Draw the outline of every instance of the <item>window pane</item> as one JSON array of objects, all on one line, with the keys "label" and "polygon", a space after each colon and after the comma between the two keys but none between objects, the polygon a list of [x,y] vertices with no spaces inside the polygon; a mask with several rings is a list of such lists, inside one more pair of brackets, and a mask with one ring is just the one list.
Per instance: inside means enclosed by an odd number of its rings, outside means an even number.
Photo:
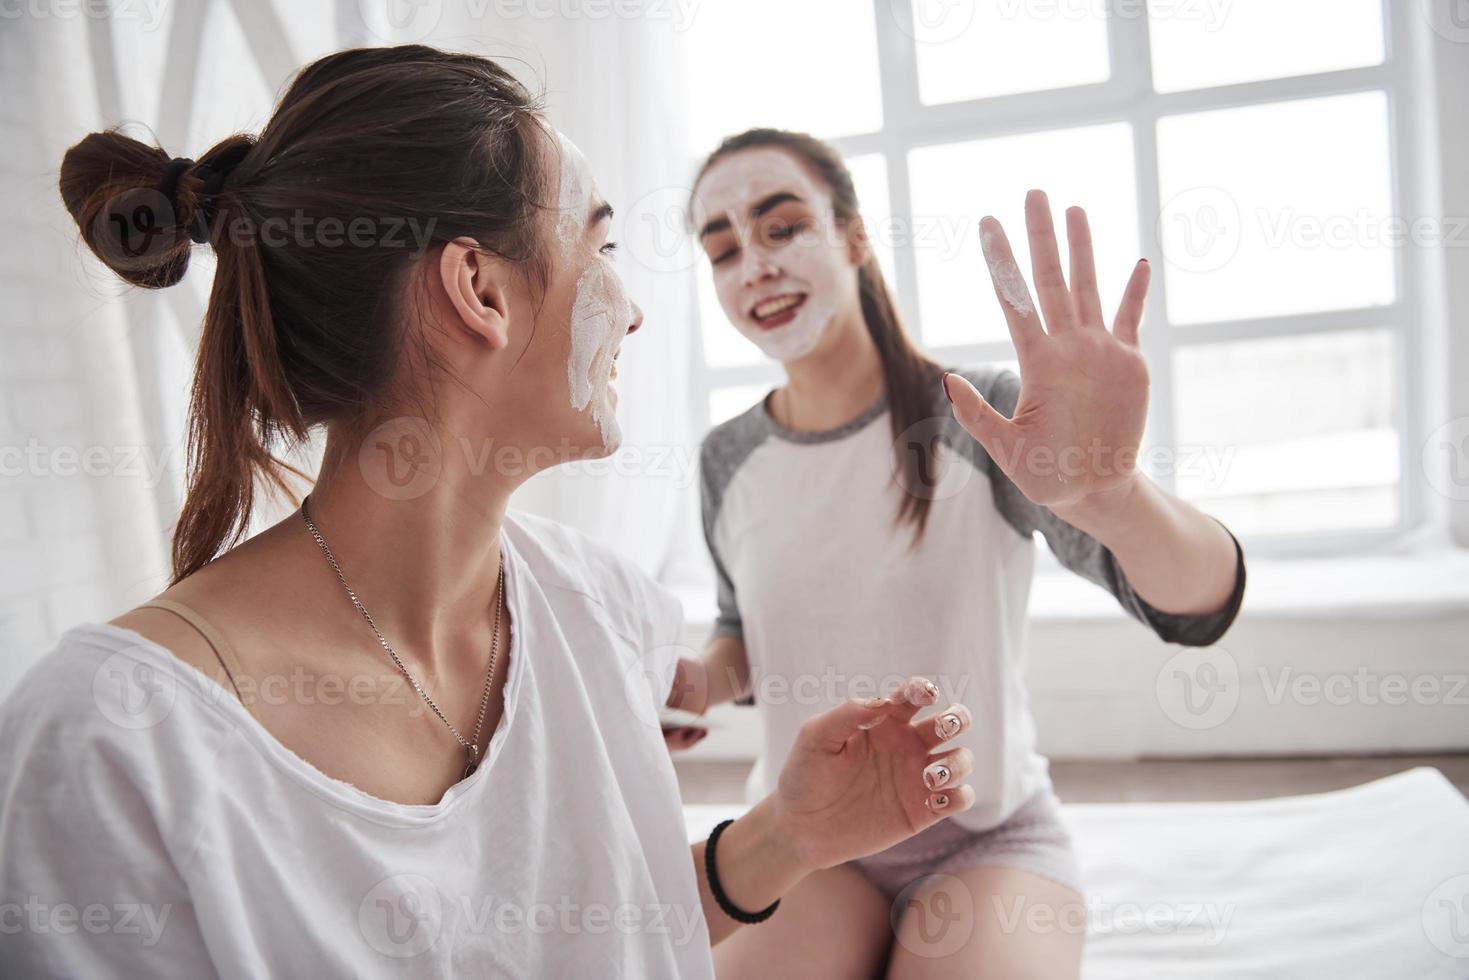
[{"label": "window pane", "polygon": [[688,93],[695,150],[710,151],[723,137],[756,126],[795,129],[829,137],[876,131],[883,126],[873,4],[838,0],[719,0],[698,5],[687,31]]},{"label": "window pane", "polygon": [[867,154],[849,158],[845,161],[852,175],[862,214],[868,228],[869,238],[885,276],[891,285],[894,275],[893,246],[898,234],[891,215],[886,162],[882,154]]},{"label": "window pane", "polygon": [[1236,533],[1279,534],[1392,526],[1399,519],[1399,439],[1394,420],[1395,347],[1389,331],[1367,331],[1183,347],[1174,352],[1177,492],[1226,522]]},{"label": "window pane", "polygon": [[710,421],[712,427],[741,414],[754,406],[772,389],[769,385],[741,385],[714,389],[710,394],[709,399]]},{"label": "window pane", "polygon": [[1140,255],[1131,127],[1124,123],[921,148],[910,153],[910,166],[914,215],[913,232],[923,342],[932,345],[1008,340],[1008,329],[990,283],[978,240],[978,221],[989,213],[1001,220],[1028,282],[1031,278],[1023,199],[1030,188],[1042,188],[1049,194],[1059,233],[1064,237],[1064,209],[1074,203],[1087,209],[1093,233],[1103,303],[1114,311],[1128,276]]},{"label": "window pane", "polygon": [[1149,0],[1154,86],[1164,92],[1322,72],[1379,64],[1384,58],[1383,17],[1380,0],[1235,0],[1223,5],[1179,2],[1175,0]]},{"label": "window pane", "polygon": [[1168,311],[1176,324],[1382,305],[1395,300],[1393,242],[1406,237],[1392,213],[1387,106],[1383,92],[1366,93],[1163,118],[1158,124],[1161,215],[1158,244],[1167,261]]},{"label": "window pane", "polygon": [[912,26],[916,43],[920,99],[927,104],[938,104],[1106,81],[1110,74],[1106,16],[1100,3],[1038,3],[1027,0],[998,0],[994,2],[955,2],[951,0],[912,0]]}]

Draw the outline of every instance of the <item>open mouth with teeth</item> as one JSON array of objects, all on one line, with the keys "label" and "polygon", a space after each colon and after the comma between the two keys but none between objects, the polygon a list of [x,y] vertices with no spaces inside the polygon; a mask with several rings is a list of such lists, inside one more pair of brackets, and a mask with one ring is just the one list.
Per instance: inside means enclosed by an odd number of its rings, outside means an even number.
[{"label": "open mouth with teeth", "polygon": [[808,296],[803,293],[788,293],[766,299],[756,304],[750,311],[750,317],[761,329],[772,329],[786,324],[793,320]]}]

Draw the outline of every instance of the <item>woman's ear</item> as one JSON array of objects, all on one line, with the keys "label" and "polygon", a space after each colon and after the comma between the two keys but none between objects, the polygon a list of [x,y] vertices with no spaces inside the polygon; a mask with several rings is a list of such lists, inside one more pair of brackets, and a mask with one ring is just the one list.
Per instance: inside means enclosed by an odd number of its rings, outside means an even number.
[{"label": "woman's ear", "polygon": [[486,341],[493,351],[503,349],[509,345],[509,294],[505,282],[510,269],[504,262],[484,251],[471,239],[462,236],[446,244],[439,259],[440,278],[448,301],[462,327]]},{"label": "woman's ear", "polygon": [[846,226],[849,262],[855,267],[859,267],[866,262],[871,253],[871,247],[865,223],[859,214],[849,219]]}]

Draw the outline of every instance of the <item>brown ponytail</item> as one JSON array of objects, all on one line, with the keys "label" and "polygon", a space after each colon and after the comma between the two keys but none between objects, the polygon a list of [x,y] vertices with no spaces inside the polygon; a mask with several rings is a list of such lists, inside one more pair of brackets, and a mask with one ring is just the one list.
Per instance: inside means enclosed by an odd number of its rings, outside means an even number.
[{"label": "brown ponytail", "polygon": [[[934,398],[944,370],[918,350],[907,333],[875,256],[870,250],[858,273],[859,300],[865,325],[876,346],[881,361],[893,435],[894,469],[904,490],[896,519],[913,524],[915,545],[922,538],[934,496],[922,488],[931,487],[935,463],[934,439],[914,439],[909,430],[934,416]],[[829,145],[807,134],[759,127],[724,139],[703,163],[694,185],[717,161],[730,154],[750,148],[774,147],[786,150],[815,171],[831,192],[837,224],[848,228],[861,212],[851,174],[838,153]]]},{"label": "brown ponytail", "polygon": [[289,496],[288,476],[307,477],[277,457],[276,449],[299,444],[317,424],[363,425],[402,392],[399,362],[411,337],[404,328],[407,272],[428,247],[465,236],[534,273],[544,272],[535,220],[546,207],[545,130],[536,101],[513,76],[488,59],[415,45],[339,51],[301,70],[259,137],[232,135],[195,161],[180,160],[115,130],[90,134],[66,152],[60,169],[60,193],[91,251],[125,281],[146,288],[167,288],[183,279],[195,242],[210,241],[218,259],[193,375],[188,432],[187,494],[173,537],[172,581],[184,579],[240,540],[249,525],[258,482]]}]

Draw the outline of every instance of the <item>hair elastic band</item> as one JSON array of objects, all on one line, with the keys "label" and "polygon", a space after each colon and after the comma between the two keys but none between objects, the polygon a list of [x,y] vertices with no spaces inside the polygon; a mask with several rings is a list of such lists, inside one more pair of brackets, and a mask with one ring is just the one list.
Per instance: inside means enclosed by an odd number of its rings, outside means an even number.
[{"label": "hair elastic band", "polygon": [[706,875],[710,889],[722,911],[733,920],[746,924],[757,924],[766,920],[774,913],[780,903],[779,899],[766,908],[756,913],[749,913],[735,906],[726,895],[719,880],[716,868],[715,856],[718,840],[723,831],[735,820],[728,818],[717,825],[709,835],[704,856]]}]

